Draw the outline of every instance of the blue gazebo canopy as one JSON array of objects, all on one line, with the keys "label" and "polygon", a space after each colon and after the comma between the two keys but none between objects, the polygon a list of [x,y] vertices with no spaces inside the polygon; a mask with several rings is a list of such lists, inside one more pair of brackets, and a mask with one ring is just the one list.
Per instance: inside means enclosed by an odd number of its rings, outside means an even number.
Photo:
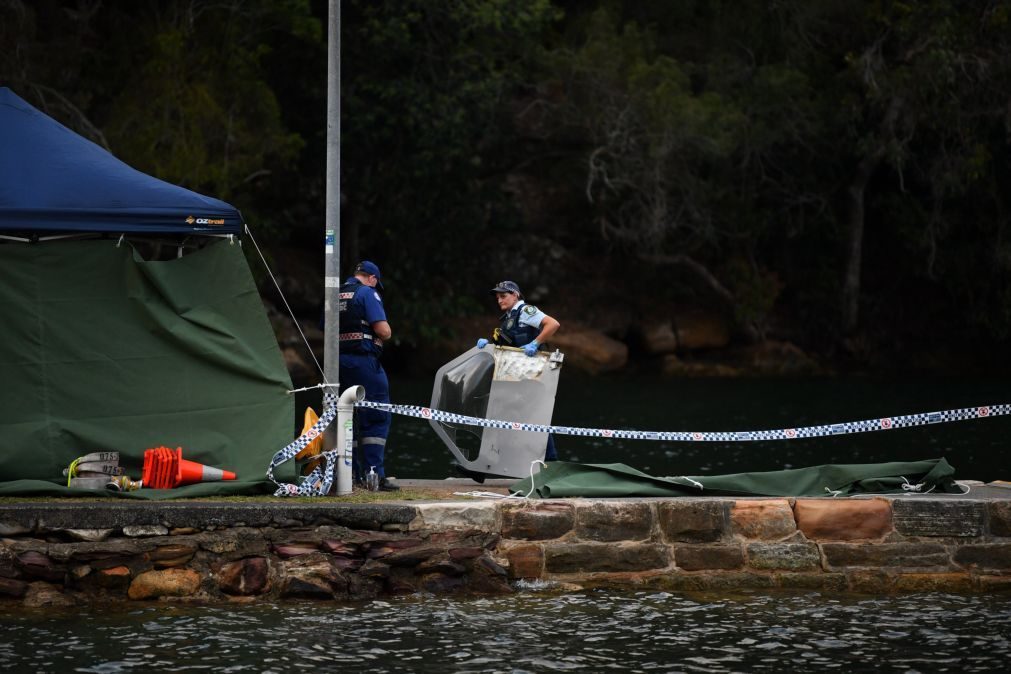
[{"label": "blue gazebo canopy", "polygon": [[6,87],[0,87],[0,231],[37,232],[92,232],[170,234],[240,234],[243,222],[239,211],[227,203],[160,180],[132,168],[101,147],[75,133],[27,103]]}]

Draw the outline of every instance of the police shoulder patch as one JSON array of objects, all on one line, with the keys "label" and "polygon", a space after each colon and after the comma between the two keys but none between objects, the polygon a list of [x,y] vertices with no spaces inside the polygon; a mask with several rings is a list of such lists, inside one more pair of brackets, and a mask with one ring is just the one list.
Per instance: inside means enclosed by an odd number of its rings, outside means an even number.
[{"label": "police shoulder patch", "polygon": [[532,315],[538,312],[537,307],[532,305],[524,305],[523,310],[526,314]]}]

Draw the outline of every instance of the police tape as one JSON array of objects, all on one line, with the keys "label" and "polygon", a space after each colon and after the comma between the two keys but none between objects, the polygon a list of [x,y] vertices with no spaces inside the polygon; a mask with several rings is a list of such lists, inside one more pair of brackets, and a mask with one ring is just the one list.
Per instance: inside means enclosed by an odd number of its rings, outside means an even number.
[{"label": "police tape", "polygon": [[358,401],[354,406],[374,409],[395,414],[448,423],[489,428],[592,437],[679,442],[738,442],[794,439],[831,436],[914,427],[1007,415],[1011,413],[1011,404],[992,405],[831,424],[771,430],[719,432],[661,432],[618,429],[598,429],[534,424],[487,419],[451,413],[426,407],[365,401]]},{"label": "police tape", "polygon": [[337,415],[337,396],[328,391],[323,396],[324,412],[311,427],[292,442],[274,454],[265,475],[278,487],[273,496],[324,496],[328,494],[332,485],[334,470],[334,463],[339,460],[339,448],[321,452],[318,456],[321,460],[309,475],[301,478],[298,484],[279,482],[274,476],[274,469],[284,463],[293,459],[327,428]]}]

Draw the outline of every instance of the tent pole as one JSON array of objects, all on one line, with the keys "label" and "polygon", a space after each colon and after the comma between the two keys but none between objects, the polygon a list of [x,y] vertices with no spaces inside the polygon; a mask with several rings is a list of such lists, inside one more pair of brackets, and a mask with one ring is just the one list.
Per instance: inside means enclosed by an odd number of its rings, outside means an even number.
[{"label": "tent pole", "polygon": [[[329,0],[328,21],[327,127],[326,158],[325,263],[324,314],[324,376],[326,383],[339,386],[339,313],[338,309],[340,280],[340,131],[340,19],[341,9],[340,0]],[[333,492],[339,496],[350,494],[352,490],[351,457],[341,455],[334,461]],[[332,424],[324,434],[324,447],[326,451],[333,450],[337,442],[337,428]]]}]

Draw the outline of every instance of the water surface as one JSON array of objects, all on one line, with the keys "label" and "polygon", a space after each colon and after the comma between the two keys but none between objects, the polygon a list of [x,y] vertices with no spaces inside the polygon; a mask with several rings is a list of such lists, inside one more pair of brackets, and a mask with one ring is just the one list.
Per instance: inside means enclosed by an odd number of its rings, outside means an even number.
[{"label": "water surface", "polygon": [[934,593],[882,598],[805,593],[745,594],[738,596],[679,595],[661,592],[624,593],[604,591],[561,595],[528,591],[505,597],[474,599],[412,597],[356,604],[300,603],[214,607],[151,606],[122,612],[93,610],[64,614],[22,612],[0,616],[0,670],[46,672],[274,672],[297,671],[408,672],[605,672],[874,671],[917,672],[966,672],[1005,671],[1011,647],[1011,597],[1005,595],[966,596]]}]

